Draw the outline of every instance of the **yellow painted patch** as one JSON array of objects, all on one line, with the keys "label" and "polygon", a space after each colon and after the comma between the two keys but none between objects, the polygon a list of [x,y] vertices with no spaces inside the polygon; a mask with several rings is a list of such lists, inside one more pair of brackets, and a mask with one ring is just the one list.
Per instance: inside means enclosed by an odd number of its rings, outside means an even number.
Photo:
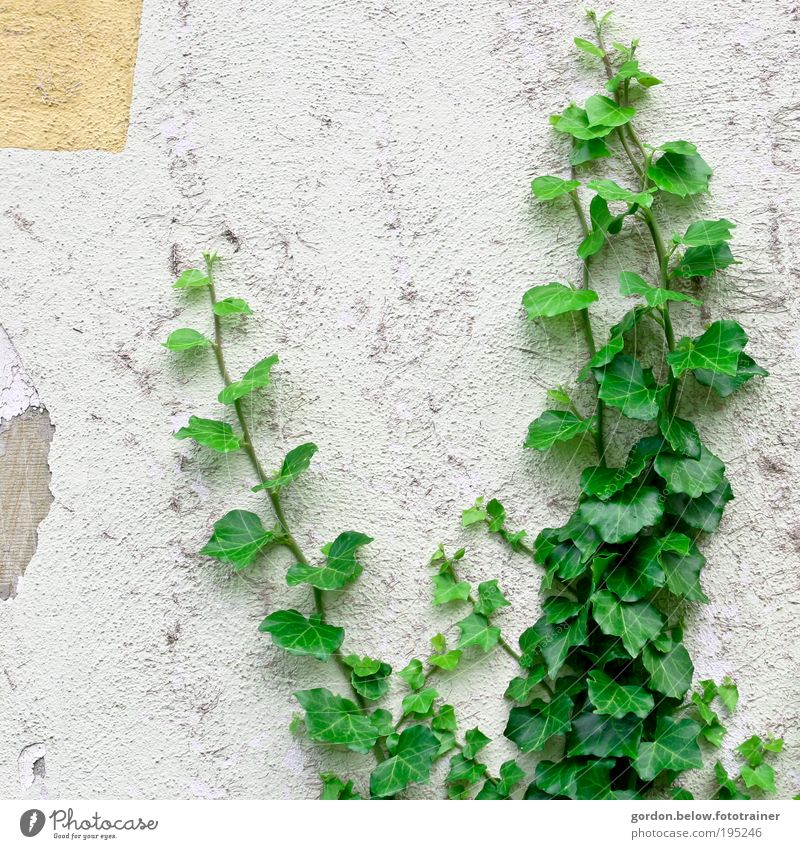
[{"label": "yellow painted patch", "polygon": [[72,150],[91,149],[120,151],[126,142],[142,0],[0,0],[0,147],[52,150]]}]

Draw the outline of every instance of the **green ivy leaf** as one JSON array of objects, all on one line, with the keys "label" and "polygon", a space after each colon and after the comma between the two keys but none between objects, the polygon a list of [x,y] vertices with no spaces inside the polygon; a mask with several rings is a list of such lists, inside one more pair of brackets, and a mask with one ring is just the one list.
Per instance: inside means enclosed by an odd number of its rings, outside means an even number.
[{"label": "green ivy leaf", "polygon": [[729,241],[734,237],[731,231],[736,225],[725,219],[717,220],[703,220],[692,223],[679,242],[689,247],[710,246]]},{"label": "green ivy leaf", "polygon": [[613,93],[617,91],[621,83],[627,80],[634,80],[646,89],[662,83],[659,79],[650,74],[642,72],[639,68],[639,64],[637,60],[628,60],[621,65],[618,72],[610,79],[606,85],[606,89]]},{"label": "green ivy leaf", "polygon": [[197,288],[209,285],[209,280],[205,273],[197,269],[187,269],[181,274],[173,284],[173,288],[179,289],[190,288]]},{"label": "green ivy leaf", "polygon": [[657,524],[663,516],[664,506],[657,488],[630,485],[607,501],[588,499],[581,504],[579,511],[580,518],[594,528],[605,542],[616,544],[630,541],[644,528]]},{"label": "green ivy leaf", "polygon": [[325,565],[317,566],[310,564],[295,564],[289,568],[286,578],[288,585],[293,586],[305,583],[322,590],[337,590],[357,579],[363,571],[363,567],[356,559],[356,552],[358,548],[373,541],[371,537],[355,531],[347,531],[340,534],[327,550]]},{"label": "green ivy leaf", "polygon": [[649,645],[645,647],[642,656],[642,661],[650,676],[649,687],[665,696],[682,699],[691,686],[693,671],[693,664],[686,648],[682,644],[677,643],[664,653]]},{"label": "green ivy leaf", "polygon": [[448,571],[431,577],[434,584],[433,604],[437,606],[453,602],[462,602],[466,600],[470,594],[471,588],[469,583],[463,581],[457,582]]},{"label": "green ivy leaf", "polygon": [[576,252],[578,257],[585,260],[599,252],[605,243],[605,233],[601,230],[592,230],[582,241],[578,247]]},{"label": "green ivy leaf", "polygon": [[660,190],[682,197],[698,194],[708,190],[708,181],[713,171],[697,153],[685,154],[669,150],[658,159],[652,162],[648,168],[647,175]]},{"label": "green ivy leaf", "polygon": [[352,669],[354,674],[360,677],[368,676],[379,671],[382,665],[382,661],[367,656],[363,657],[353,654],[342,657],[343,663]]},{"label": "green ivy leaf", "polygon": [[487,653],[498,643],[500,636],[500,629],[490,625],[488,619],[479,613],[473,612],[467,617],[456,623],[461,635],[457,648],[461,650],[474,646]]},{"label": "green ivy leaf", "polygon": [[753,359],[743,352],[738,357],[736,375],[722,375],[710,369],[695,369],[693,373],[696,381],[713,389],[722,397],[728,397],[745,383],[755,376],[768,376],[769,372],[757,365]]},{"label": "green ivy leaf", "polygon": [[673,352],[667,354],[667,360],[671,366],[674,375],[678,377],[688,369],[704,369],[731,376],[737,375],[739,356],[748,341],[746,333],[737,322],[729,320],[720,320],[712,323],[704,333],[694,339],[683,337]]},{"label": "green ivy leaf", "polygon": [[763,763],[754,768],[747,765],[743,766],[741,770],[741,777],[748,789],[757,787],[767,792],[772,793],[776,793],[775,780],[775,776],[773,768],[767,764]]},{"label": "green ivy leaf", "polygon": [[536,178],[532,182],[532,191],[535,197],[541,200],[552,200],[563,196],[580,186],[580,182],[576,180],[564,180],[558,177],[552,176],[541,176]]},{"label": "green ivy leaf", "polygon": [[488,779],[476,797],[476,800],[498,799],[508,799],[515,786],[525,778],[525,773],[514,760],[508,760],[501,765],[499,773],[499,781],[495,782]]},{"label": "green ivy leaf", "polygon": [[670,493],[683,493],[692,498],[714,491],[724,479],[725,467],[724,463],[710,451],[702,445],[699,459],[684,457],[669,453],[661,453],[654,459],[654,469],[665,481],[665,492]]},{"label": "green ivy leaf", "polygon": [[478,585],[478,598],[477,602],[474,606],[474,610],[478,613],[488,618],[499,609],[505,607],[510,606],[510,604],[498,586],[498,581],[495,579],[483,582]]},{"label": "green ivy leaf", "polygon": [[175,438],[181,440],[188,438],[192,439],[199,444],[210,448],[221,453],[227,453],[239,449],[241,446],[239,438],[228,423],[199,417],[191,415],[187,426],[180,428],[175,434]]},{"label": "green ivy leaf", "polygon": [[558,625],[577,615],[582,606],[581,602],[570,599],[566,597],[556,596],[551,596],[545,600],[542,606],[543,613],[548,623],[552,625]]},{"label": "green ivy leaf", "polygon": [[584,607],[577,617],[569,621],[569,625],[553,626],[543,617],[533,626],[525,631],[520,637],[519,643],[523,653],[524,666],[535,667],[532,651],[538,650],[545,662],[550,678],[555,679],[573,648],[586,644],[588,637],[587,621],[589,611]]},{"label": "green ivy leaf", "polygon": [[574,289],[559,283],[554,282],[544,285],[536,286],[528,290],[523,297],[523,303],[529,319],[540,317],[551,317],[570,312],[586,309],[592,303],[598,300],[597,293],[592,290],[582,289]]},{"label": "green ivy leaf", "polygon": [[416,692],[411,693],[404,697],[402,703],[402,710],[403,716],[414,714],[422,716],[427,716],[431,711],[433,703],[438,696],[438,692],[433,688],[426,688]]},{"label": "green ivy leaf", "polygon": [[267,616],[259,626],[259,631],[270,634],[275,645],[293,655],[312,656],[321,661],[325,661],[338,650],[344,639],[344,629],[326,624],[317,613],[308,618],[296,610],[290,609],[276,611]]},{"label": "green ivy leaf", "polygon": [[636,359],[625,354],[617,354],[607,366],[592,369],[599,385],[599,397],[607,404],[620,410],[625,417],[645,421],[656,419],[664,400],[667,387],[659,387],[654,380],[651,369],[644,369]]},{"label": "green ivy leaf", "polygon": [[636,114],[635,108],[621,106],[611,99],[602,95],[593,95],[586,100],[585,109],[590,127],[601,125],[607,127],[618,127],[628,123]]},{"label": "green ivy leaf", "polygon": [[351,674],[351,683],[355,691],[364,698],[371,701],[376,701],[388,692],[390,685],[389,679],[392,671],[391,665],[381,662],[376,670],[362,674],[357,674],[355,668]]},{"label": "green ivy leaf", "polygon": [[406,729],[401,733],[393,756],[379,764],[372,773],[370,781],[370,789],[373,797],[382,798],[393,796],[412,784],[424,783],[428,781],[434,758],[436,757],[440,744],[433,732],[423,725],[415,725]]},{"label": "green ivy leaf", "polygon": [[172,332],[163,346],[171,351],[180,352],[197,348],[202,348],[210,346],[213,342],[201,333],[193,329],[185,328],[181,328]]},{"label": "green ivy leaf", "polygon": [[592,138],[585,140],[574,139],[571,153],[569,161],[571,166],[578,166],[597,159],[609,157],[611,152],[605,143],[602,138]]},{"label": "green ivy leaf", "polygon": [[522,752],[540,751],[552,736],[567,733],[571,724],[570,718],[573,705],[572,699],[567,694],[561,694],[548,703],[537,700],[526,706],[511,708],[508,722],[504,731],[504,736],[511,740]]},{"label": "green ivy leaf", "polygon": [[696,459],[700,457],[702,447],[700,439],[695,426],[689,421],[673,416],[669,416],[662,410],[658,417],[658,427],[674,452]]},{"label": "green ivy leaf", "polygon": [[707,533],[713,533],[718,527],[726,505],[734,496],[728,481],[724,479],[714,491],[693,499],[684,494],[674,494],[667,497],[665,505],[665,511],[675,516],[688,526]]},{"label": "green ivy leaf", "polygon": [[538,662],[530,669],[527,677],[515,677],[509,683],[504,694],[504,697],[521,704],[526,702],[530,696],[536,685],[540,683],[547,675],[547,670],[544,662]]},{"label": "green ivy leaf", "polygon": [[673,290],[651,285],[640,276],[632,272],[622,271],[619,276],[620,293],[626,296],[642,296],[649,307],[660,308],[668,301],[682,301],[689,302],[697,306],[701,305],[701,301],[679,292]]},{"label": "green ivy leaf", "polygon": [[263,359],[246,372],[241,379],[230,384],[220,392],[218,398],[219,402],[225,405],[233,404],[237,400],[250,394],[257,389],[268,387],[271,381],[270,373],[273,366],[279,362],[278,355],[272,355]]},{"label": "green ivy leaf", "polygon": [[636,204],[648,208],[652,205],[654,188],[641,192],[633,192],[620,186],[615,182],[609,179],[596,179],[590,180],[587,184],[587,188],[595,192],[604,199],[612,202],[616,201],[631,204]]},{"label": "green ivy leaf", "polygon": [[320,800],[358,800],[362,799],[359,793],[354,790],[353,781],[344,782],[332,773],[324,773],[320,775],[323,784]]},{"label": "green ivy leaf", "polygon": [[450,761],[450,769],[448,774],[445,779],[446,784],[462,783],[465,785],[472,785],[481,779],[486,772],[487,768],[485,764],[476,762],[467,758],[462,754],[456,754]]},{"label": "green ivy leaf", "polygon": [[734,780],[730,778],[722,764],[718,760],[714,767],[715,776],[719,785],[719,789],[717,793],[717,798],[724,800],[748,800],[752,798],[748,795],[743,793]]},{"label": "green ivy leaf", "polygon": [[697,148],[693,143],[682,140],[678,140],[664,143],[655,149],[666,152],[670,152],[687,156],[691,156],[697,154]]},{"label": "green ivy leaf", "polygon": [[590,126],[589,119],[585,110],[572,103],[561,115],[551,116],[550,121],[556,131],[562,133],[567,134],[578,140],[590,140],[606,136],[612,131],[613,127],[603,125],[597,126]]},{"label": "green ivy leaf", "polygon": [[600,590],[592,596],[592,615],[603,633],[607,635],[620,637],[625,648],[632,657],[636,657],[648,641],[655,639],[661,631],[665,623],[664,617],[655,607],[644,601],[629,603],[622,602],[607,590]]},{"label": "green ivy leaf", "polygon": [[213,309],[214,313],[219,316],[225,316],[235,314],[251,315],[252,311],[246,301],[242,299],[233,297],[228,297],[215,303]]},{"label": "green ivy leaf", "polygon": [[455,732],[458,728],[454,706],[447,704],[442,704],[436,715],[431,719],[431,725],[434,730]]},{"label": "green ivy leaf", "polygon": [[252,512],[240,510],[232,510],[214,524],[214,531],[207,544],[201,549],[200,553],[230,564],[238,571],[250,565],[263,550],[277,538],[273,531],[264,530],[259,517]]},{"label": "green ivy leaf", "polygon": [[457,667],[463,652],[459,650],[455,649],[438,655],[433,655],[428,658],[428,662],[432,665],[440,668],[446,671],[451,671]]},{"label": "green ivy leaf", "polygon": [[570,411],[548,410],[543,413],[530,424],[524,447],[542,451],[548,450],[557,442],[567,441],[575,437],[592,431],[596,423],[594,416],[583,420]]},{"label": "green ivy leaf", "polygon": [[463,750],[464,757],[471,760],[475,758],[479,752],[491,742],[491,739],[480,731],[478,727],[465,731],[465,744]]},{"label": "green ivy leaf", "polygon": [[314,443],[304,443],[286,453],[280,472],[263,483],[253,487],[251,491],[270,490],[276,492],[291,483],[301,474],[308,469],[312,458],[318,449]]},{"label": "green ivy leaf", "polygon": [[717,689],[717,694],[728,712],[733,713],[737,706],[739,698],[738,688],[731,678],[726,676]]},{"label": "green ivy leaf", "polygon": [[697,741],[701,726],[692,719],[676,719],[669,716],[662,716],[658,720],[653,741],[641,743],[638,754],[633,764],[634,768],[642,780],[651,781],[664,770],[677,771],[702,767],[702,757]]},{"label": "green ivy leaf", "polygon": [[616,355],[623,351],[624,345],[624,336],[638,324],[642,317],[650,312],[649,308],[639,306],[625,313],[620,322],[611,328],[607,344],[601,348],[597,352],[581,370],[579,374],[579,379],[584,380],[589,377],[593,368],[598,368],[606,365],[612,361]]},{"label": "green ivy leaf", "polygon": [[718,271],[723,270],[736,262],[727,242],[714,245],[705,245],[688,248],[679,262],[672,271],[674,275],[685,278],[696,277],[709,277]]},{"label": "green ivy leaf", "polygon": [[603,50],[595,44],[585,39],[576,36],[573,40],[576,47],[582,51],[594,56],[601,58],[605,56],[605,54]]},{"label": "green ivy leaf", "polygon": [[691,601],[699,601],[707,603],[708,599],[701,589],[699,578],[706,560],[693,541],[683,534],[672,532],[650,544],[651,553],[655,553],[664,571],[666,585],[673,594]]},{"label": "green ivy leaf", "polygon": [[612,718],[591,713],[583,713],[572,720],[572,726],[567,738],[567,756],[589,755],[599,757],[636,757],[642,733],[642,723],[634,717]]},{"label": "green ivy leaf", "polygon": [[589,699],[594,706],[596,714],[607,715],[619,720],[630,713],[643,720],[654,708],[654,698],[644,687],[637,685],[621,685],[601,670],[595,669],[589,673],[588,693]]},{"label": "green ivy leaf", "polygon": [[378,740],[378,731],[370,717],[362,713],[353,701],[339,696],[324,688],[316,688],[293,693],[306,712],[306,725],[309,737],[317,742],[342,746],[360,753],[368,753]]},{"label": "green ivy leaf", "polygon": [[424,684],[426,679],[422,662],[414,657],[405,668],[398,673],[400,677],[404,679],[408,685],[413,690],[419,690]]}]

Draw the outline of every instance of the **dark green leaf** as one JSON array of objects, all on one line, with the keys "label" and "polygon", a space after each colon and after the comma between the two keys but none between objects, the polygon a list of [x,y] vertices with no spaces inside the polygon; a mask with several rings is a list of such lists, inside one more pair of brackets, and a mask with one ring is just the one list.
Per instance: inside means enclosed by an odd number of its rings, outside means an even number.
[{"label": "dark green leaf", "polygon": [[577,614],[582,606],[581,602],[575,601],[566,597],[555,596],[551,596],[543,603],[542,608],[548,624],[557,625],[571,618]]},{"label": "dark green leaf", "polygon": [[178,430],[175,434],[175,438],[181,440],[189,437],[198,443],[221,453],[226,453],[240,448],[240,440],[228,423],[194,416],[190,416],[188,425]]},{"label": "dark green leaf", "polygon": [[686,648],[679,642],[666,652],[659,651],[652,646],[645,646],[642,656],[643,663],[650,675],[649,687],[669,697],[682,698],[691,686],[693,671],[693,665]]},{"label": "dark green leaf", "polygon": [[723,270],[736,262],[727,243],[723,243],[713,245],[705,245],[689,248],[672,271],[674,275],[685,278],[696,277],[707,277],[712,275],[717,271]]},{"label": "dark green leaf", "polygon": [[456,754],[450,761],[450,770],[445,779],[445,783],[450,784],[463,782],[468,785],[473,784],[481,779],[486,772],[487,768],[485,764],[476,762],[467,758],[462,754]]},{"label": "dark green leaf", "polygon": [[641,601],[630,603],[621,602],[608,590],[599,590],[592,598],[592,609],[593,617],[604,634],[620,637],[625,648],[632,657],[636,657],[648,641],[652,640],[659,634],[665,623],[664,617],[657,609],[647,602]]},{"label": "dark green leaf", "polygon": [[651,781],[664,770],[677,771],[702,767],[702,758],[697,739],[700,729],[698,723],[690,719],[676,719],[669,716],[659,717],[653,741],[641,743],[638,754],[633,765],[642,780]]},{"label": "dark green leaf", "polygon": [[578,247],[576,252],[579,258],[585,260],[592,256],[600,251],[605,243],[605,233],[601,230],[592,230],[583,240]]},{"label": "dark green leaf", "polygon": [[607,501],[588,499],[581,504],[579,511],[580,518],[594,528],[605,542],[613,544],[627,542],[634,538],[643,528],[655,525],[660,521],[664,511],[664,505],[656,488],[630,485]]},{"label": "dark green leaf", "polygon": [[708,190],[708,182],[712,171],[705,161],[697,154],[685,154],[669,150],[651,164],[648,169],[647,176],[662,190],[681,197],[698,194]]},{"label": "dark green leaf", "polygon": [[731,376],[720,374],[709,369],[695,369],[693,373],[696,381],[713,389],[722,397],[728,397],[741,386],[755,376],[768,376],[768,372],[756,364],[754,360],[742,351],[738,357],[736,374]]},{"label": "dark green leaf", "polygon": [[599,298],[595,291],[583,289],[574,289],[559,283],[555,282],[534,287],[528,290],[523,297],[523,303],[529,319],[540,317],[551,317],[570,312],[585,309]]},{"label": "dark green leaf", "polygon": [[714,770],[716,779],[720,786],[716,797],[723,800],[749,800],[751,797],[744,793],[739,787],[734,780],[729,777],[721,762],[717,761]]},{"label": "dark green leaf", "polygon": [[675,516],[687,525],[707,533],[713,533],[719,525],[726,505],[734,497],[728,480],[723,480],[717,488],[712,492],[693,499],[683,494],[669,495],[666,500],[666,511]]},{"label": "dark green leaf", "polygon": [[515,677],[509,683],[503,696],[518,703],[523,703],[527,701],[535,687],[539,683],[545,678],[547,671],[545,664],[543,662],[539,662],[530,669],[527,677]]},{"label": "dark green leaf", "polygon": [[298,476],[308,469],[312,458],[318,449],[314,443],[305,443],[289,451],[284,459],[280,472],[265,482],[252,488],[254,492],[264,489],[268,490],[277,491],[294,481]]},{"label": "dark green leaf", "polygon": [[310,655],[321,661],[327,660],[342,644],[344,637],[344,629],[325,624],[319,615],[314,614],[308,619],[295,609],[275,611],[265,618],[259,626],[259,631],[269,633],[275,645],[294,655]]},{"label": "dark green leaf", "polygon": [[214,532],[206,545],[201,549],[200,553],[233,565],[237,571],[250,565],[264,548],[275,540],[275,533],[264,529],[258,516],[251,512],[240,510],[232,510],[214,524]]},{"label": "dark green leaf", "polygon": [[649,308],[640,306],[633,309],[624,314],[622,320],[611,328],[607,344],[599,349],[596,353],[582,369],[578,376],[581,381],[589,377],[593,368],[604,366],[611,362],[624,348],[624,336],[637,325],[641,318],[650,312]]},{"label": "dark green leaf", "polygon": [[589,675],[588,691],[589,699],[595,707],[595,714],[608,715],[618,720],[629,714],[633,714],[643,720],[654,708],[654,698],[644,687],[636,685],[621,685],[601,670],[595,669]]},{"label": "dark green leaf", "polygon": [[642,732],[642,722],[634,717],[613,718],[592,713],[584,713],[573,719],[571,729],[567,737],[567,753],[570,757],[584,755],[600,757],[636,757]]},{"label": "dark green leaf", "polygon": [[[533,626],[525,631],[520,637],[520,645],[524,658],[537,648],[546,664],[549,676],[554,679],[569,656],[571,649],[586,643],[588,636],[587,628],[588,610],[584,607],[579,614],[566,625],[553,626],[543,617]],[[528,666],[534,666],[532,657]]]},{"label": "dark green leaf", "polygon": [[725,465],[719,458],[703,446],[699,458],[683,457],[668,453],[661,453],[655,458],[654,469],[665,481],[665,493],[684,493],[691,498],[696,498],[703,494],[711,492],[717,488],[724,478]]},{"label": "dark green leaf", "polygon": [[618,409],[628,418],[646,421],[656,419],[668,387],[659,387],[654,380],[651,369],[644,369],[636,359],[625,354],[617,354],[609,364],[592,370],[599,384],[599,396],[605,403]]},{"label": "dark green leaf", "polygon": [[565,733],[570,727],[570,718],[573,702],[565,693],[546,704],[540,701],[534,702],[527,706],[511,708],[504,735],[509,739],[523,752],[540,751],[552,736]]},{"label": "dark green leaf", "polygon": [[700,457],[702,447],[699,436],[695,427],[691,422],[674,416],[668,416],[663,410],[658,417],[658,427],[674,452],[696,459]]},{"label": "dark green leaf", "polygon": [[226,405],[232,404],[239,399],[248,395],[257,389],[267,387],[270,383],[270,373],[272,368],[279,360],[276,354],[263,359],[246,372],[241,379],[230,384],[220,392],[218,398],[219,402]]},{"label": "dark green leaf", "polygon": [[379,798],[392,796],[411,785],[428,782],[433,761],[437,754],[440,744],[433,732],[423,725],[415,725],[406,729],[401,733],[394,755],[377,766],[371,775],[370,788],[372,796]]},{"label": "dark green leaf", "polygon": [[542,451],[550,449],[556,442],[567,441],[575,437],[592,431],[596,423],[594,417],[583,420],[570,411],[547,410],[530,424],[524,447]]},{"label": "dark green leaf", "polygon": [[510,604],[499,588],[497,579],[487,581],[483,582],[478,585],[478,599],[473,609],[478,613],[488,617],[503,607],[510,606]]}]

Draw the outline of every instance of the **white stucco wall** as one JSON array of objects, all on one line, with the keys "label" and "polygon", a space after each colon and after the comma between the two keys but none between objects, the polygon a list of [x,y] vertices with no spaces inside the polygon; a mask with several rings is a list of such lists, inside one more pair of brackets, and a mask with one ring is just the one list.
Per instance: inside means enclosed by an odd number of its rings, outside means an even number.
[{"label": "white stucco wall", "polygon": [[[254,422],[260,452],[270,466],[290,447],[311,437],[321,447],[311,471],[286,499],[299,538],[311,550],[347,528],[372,534],[361,580],[330,605],[332,619],[348,627],[347,645],[401,666],[458,615],[431,611],[427,559],[437,542],[468,542],[467,579],[498,577],[514,603],[502,626],[514,639],[538,614],[539,573],[483,536],[459,532],[459,511],[481,493],[501,497],[516,524],[532,532],[566,518],[590,451],[536,457],[520,448],[527,425],[546,405],[546,388],[571,379],[585,355],[567,320],[535,329],[523,321],[519,297],[532,284],[577,275],[573,219],[529,204],[529,178],[539,173],[563,173],[566,151],[547,125],[547,115],[597,89],[600,69],[572,47],[572,35],[586,35],[582,2],[547,0],[268,2],[145,0],[128,143],[122,154],[3,150],[1,320],[56,428],[49,457],[53,503],[16,597],[0,604],[0,794],[7,797],[303,797],[316,795],[320,768],[357,775],[366,758],[325,752],[287,732],[296,687],[339,682],[335,669],[281,654],[256,627],[270,609],[308,605],[307,590],[284,586],[284,562],[259,570],[246,583],[196,553],[226,509],[262,506],[244,462],[215,458],[169,436],[188,413],[214,414],[218,379],[210,358],[172,357],[159,345],[172,327],[203,325],[204,305],[170,290],[173,271],[215,246],[224,258],[219,288],[248,299],[258,315],[228,345],[235,372],[276,350],[282,356],[275,386]],[[800,120],[796,64],[798,11],[787,2],[620,0],[615,5],[620,36],[642,36],[641,63],[664,80],[637,123],[651,141],[691,138],[714,168],[713,195],[701,209],[737,221],[735,252],[745,263],[713,281],[706,296],[710,318],[736,317],[750,333],[753,355],[773,373],[725,403],[698,395],[695,416],[708,443],[727,463],[735,493],[720,533],[705,542],[707,607],[691,611],[687,633],[699,677],[734,675],[743,697],[726,748],[754,733],[784,734],[788,751],[775,761],[782,796],[800,790],[800,682],[797,640],[800,528],[798,267]],[[499,653],[441,684],[464,721],[500,738],[507,711],[502,695],[513,664]],[[605,328],[619,312],[615,275],[642,240],[635,235],[602,261],[598,323]],[[488,751],[494,766],[510,755],[502,737]],[[691,310],[676,310],[680,330],[696,330]],[[44,776],[31,772],[43,752]]]}]

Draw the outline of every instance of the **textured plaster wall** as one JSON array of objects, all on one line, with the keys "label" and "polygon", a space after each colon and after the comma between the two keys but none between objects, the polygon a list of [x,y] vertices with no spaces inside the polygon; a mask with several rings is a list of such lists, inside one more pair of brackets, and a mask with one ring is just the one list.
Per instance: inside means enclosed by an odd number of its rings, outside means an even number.
[{"label": "textured plaster wall", "polygon": [[[128,141],[121,154],[3,150],[1,320],[56,428],[49,455],[54,500],[15,598],[0,603],[0,793],[7,797],[313,797],[320,768],[362,775],[364,758],[322,751],[287,732],[297,685],[340,684],[334,669],[279,653],[256,627],[269,609],[309,605],[306,590],[285,587],[283,562],[238,579],[196,553],[225,509],[261,507],[244,462],[213,457],[169,436],[191,413],[214,414],[218,381],[209,357],[173,357],[159,346],[171,327],[204,323],[204,304],[169,289],[174,274],[212,245],[224,256],[221,289],[247,298],[259,315],[229,341],[235,372],[276,349],[282,356],[275,387],[252,417],[261,453],[272,466],[287,448],[312,437],[322,450],[287,502],[299,538],[310,550],[350,527],[374,535],[360,583],[330,603],[332,620],[348,625],[348,645],[401,666],[456,616],[430,610],[426,560],[438,540],[468,544],[467,579],[498,577],[514,604],[501,623],[513,638],[537,617],[539,573],[489,540],[457,530],[459,511],[481,493],[502,497],[516,524],[532,531],[567,518],[589,447],[536,457],[520,448],[528,422],[546,406],[545,389],[571,379],[585,355],[568,319],[533,328],[522,320],[519,296],[532,284],[576,275],[575,227],[569,214],[529,204],[529,177],[563,170],[567,150],[553,136],[545,116],[597,88],[598,68],[570,44],[583,31],[583,2],[548,0],[265,2],[148,0],[144,4]],[[725,403],[698,393],[689,400],[708,443],[727,463],[736,494],[719,533],[706,542],[705,587],[712,603],[689,612],[688,634],[699,677],[734,675],[743,696],[725,750],[751,733],[783,733],[789,750],[776,762],[782,796],[800,787],[800,681],[797,637],[800,530],[798,266],[800,99],[795,58],[800,13],[788,2],[626,0],[615,4],[621,36],[642,36],[641,63],[667,83],[654,91],[638,125],[654,143],[678,136],[695,141],[716,172],[707,210],[738,222],[736,248],[744,264],[713,281],[706,294],[706,320],[732,316],[748,327],[754,356],[773,372]],[[501,696],[513,664],[500,653],[473,663],[439,687],[458,707],[463,723],[500,737],[507,708]],[[608,255],[593,282],[603,294],[596,320],[604,329],[620,311],[614,280],[621,265],[644,268],[639,233]],[[700,328],[691,310],[677,309],[681,330]],[[494,766],[510,755],[502,738],[489,749]],[[673,205],[679,221],[693,210]]]}]

